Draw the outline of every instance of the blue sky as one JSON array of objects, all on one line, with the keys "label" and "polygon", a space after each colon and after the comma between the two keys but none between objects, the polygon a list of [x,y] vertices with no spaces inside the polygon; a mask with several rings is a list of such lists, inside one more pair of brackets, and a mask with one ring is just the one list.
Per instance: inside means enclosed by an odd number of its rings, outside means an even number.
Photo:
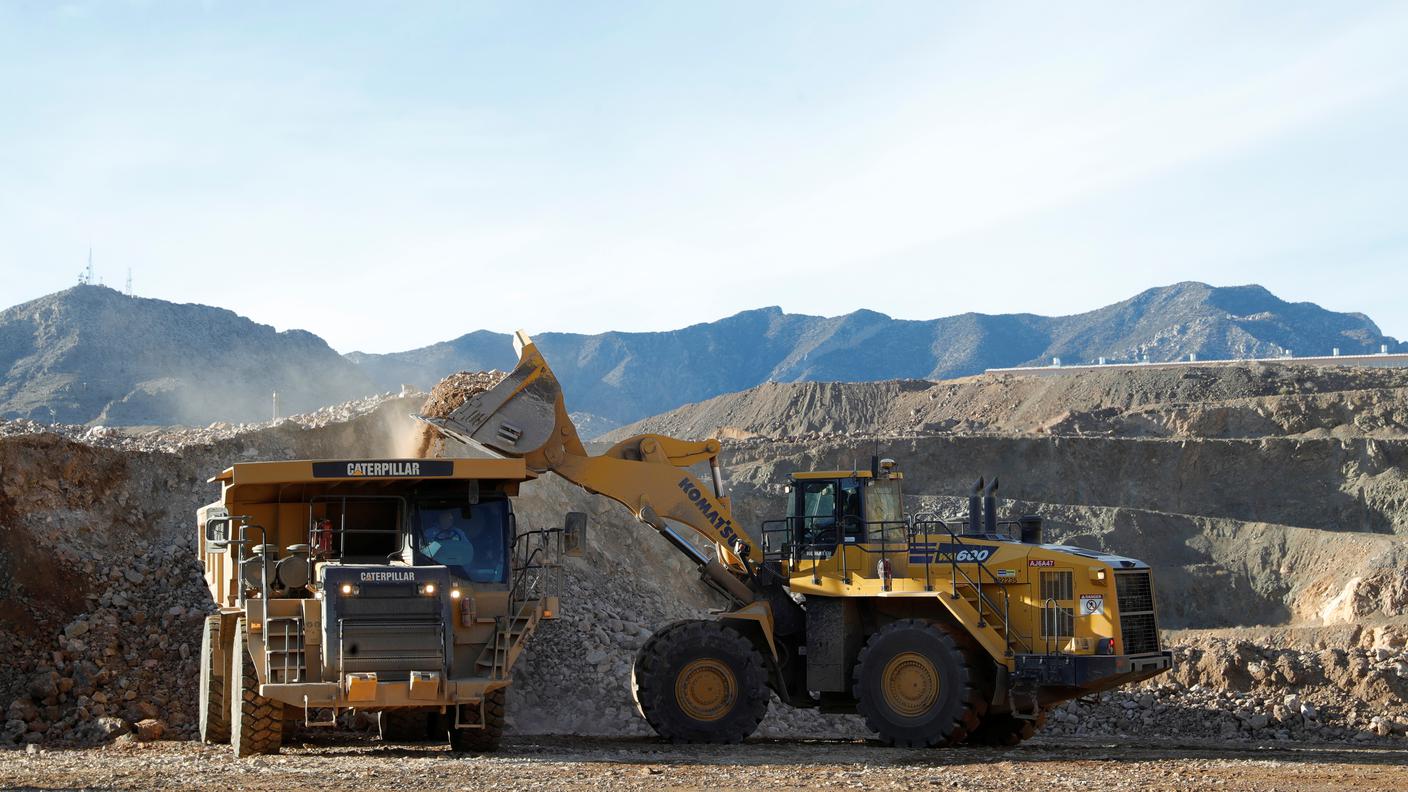
[{"label": "blue sky", "polygon": [[395,351],[478,330],[665,330],[765,305],[827,316],[866,307],[908,319],[972,311],[1059,314],[1092,309],[1151,286],[1192,279],[1224,285],[1260,282],[1284,298],[1369,313],[1387,333],[1408,337],[1408,4],[1332,3],[525,3],[0,2],[0,303],[8,305],[73,285],[91,243],[100,277],[119,287],[130,267],[139,295],[221,305],[276,327],[312,329],[340,350]]}]

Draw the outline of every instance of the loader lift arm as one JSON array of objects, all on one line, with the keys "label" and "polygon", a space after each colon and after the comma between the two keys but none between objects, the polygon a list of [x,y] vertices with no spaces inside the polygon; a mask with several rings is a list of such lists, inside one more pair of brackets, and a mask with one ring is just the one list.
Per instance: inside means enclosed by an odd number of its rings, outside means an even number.
[{"label": "loader lift arm", "polygon": [[[700,567],[702,579],[740,607],[755,599],[755,565],[761,549],[750,533],[734,519],[718,461],[719,440],[689,441],[653,434],[634,435],[598,455],[588,454],[564,405],[561,385],[530,338],[520,330],[513,340],[520,359],[513,371],[494,388],[474,396],[446,417],[414,416],[461,442],[506,456],[523,458],[530,470],[555,473],[592,493],[604,495],[626,506],[638,520],[652,527]],[[670,527],[668,520],[686,525],[717,548],[717,559],[708,557]],[[699,480],[688,468],[706,462],[710,465],[712,489]]]}]

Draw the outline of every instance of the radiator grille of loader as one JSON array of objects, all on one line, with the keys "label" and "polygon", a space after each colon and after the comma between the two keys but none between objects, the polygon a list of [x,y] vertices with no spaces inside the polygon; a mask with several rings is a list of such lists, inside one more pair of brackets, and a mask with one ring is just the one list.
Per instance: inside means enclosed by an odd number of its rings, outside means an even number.
[{"label": "radiator grille of loader", "polygon": [[1159,651],[1159,637],[1154,610],[1151,574],[1147,571],[1117,573],[1115,577],[1120,618],[1122,649],[1125,654],[1141,654]]}]

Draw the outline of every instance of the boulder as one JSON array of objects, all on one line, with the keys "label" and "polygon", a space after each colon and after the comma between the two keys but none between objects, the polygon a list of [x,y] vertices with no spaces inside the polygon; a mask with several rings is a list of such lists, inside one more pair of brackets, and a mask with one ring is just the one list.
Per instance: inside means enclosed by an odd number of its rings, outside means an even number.
[{"label": "boulder", "polygon": [[151,741],[160,739],[165,733],[166,729],[166,725],[163,721],[152,718],[148,718],[140,721],[135,724],[135,733],[138,740],[145,741]]}]

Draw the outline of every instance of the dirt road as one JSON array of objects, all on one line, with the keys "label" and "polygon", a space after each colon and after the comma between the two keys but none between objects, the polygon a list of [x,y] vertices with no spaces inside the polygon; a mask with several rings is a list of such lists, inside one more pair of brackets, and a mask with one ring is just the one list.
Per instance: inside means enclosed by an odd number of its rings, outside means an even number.
[{"label": "dirt road", "polygon": [[265,790],[318,789],[381,789],[399,791],[438,789],[589,789],[594,791],[643,788],[731,790],[911,789],[930,788],[1001,790],[1059,789],[1142,790],[1226,789],[1231,790],[1408,789],[1408,750],[1286,746],[1238,747],[1039,739],[1016,749],[918,751],[891,749],[856,741],[758,741],[739,746],[671,746],[652,740],[599,740],[561,737],[513,738],[499,755],[481,757],[454,755],[438,746],[387,744],[353,738],[322,736],[284,748],[283,755],[236,762],[225,749],[175,742],[117,745],[101,749],[47,751],[34,756],[21,751],[0,752],[0,788],[177,789],[200,787]]}]

